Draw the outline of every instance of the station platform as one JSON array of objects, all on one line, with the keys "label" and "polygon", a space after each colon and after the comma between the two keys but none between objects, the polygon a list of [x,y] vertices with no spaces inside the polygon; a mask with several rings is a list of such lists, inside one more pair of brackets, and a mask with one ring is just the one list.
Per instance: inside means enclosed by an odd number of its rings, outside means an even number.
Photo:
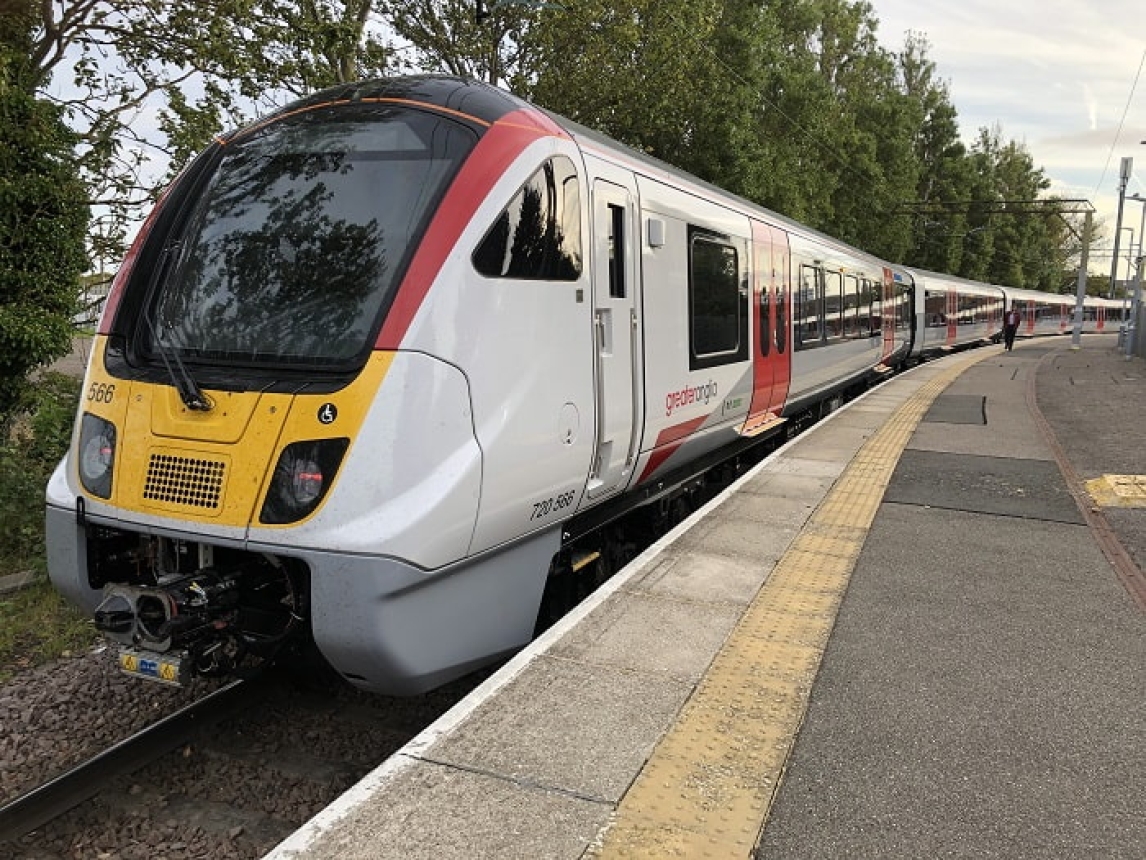
[{"label": "station platform", "polygon": [[927,362],[871,391],[785,446],[642,555],[384,764],[269,854],[269,858],[699,858],[1146,857],[1146,536],[1146,361],[1122,358],[1113,336],[1086,335],[1077,351],[1065,337],[1020,341],[1011,353],[993,345]]}]

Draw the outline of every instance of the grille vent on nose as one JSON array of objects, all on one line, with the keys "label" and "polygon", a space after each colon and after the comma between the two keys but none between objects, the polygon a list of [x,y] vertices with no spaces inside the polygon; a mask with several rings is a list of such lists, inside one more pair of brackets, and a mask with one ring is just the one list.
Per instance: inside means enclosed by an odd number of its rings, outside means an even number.
[{"label": "grille vent on nose", "polygon": [[202,509],[216,510],[220,506],[225,474],[226,464],[216,460],[152,453],[148,464],[143,495],[145,499],[167,505],[179,505]]}]

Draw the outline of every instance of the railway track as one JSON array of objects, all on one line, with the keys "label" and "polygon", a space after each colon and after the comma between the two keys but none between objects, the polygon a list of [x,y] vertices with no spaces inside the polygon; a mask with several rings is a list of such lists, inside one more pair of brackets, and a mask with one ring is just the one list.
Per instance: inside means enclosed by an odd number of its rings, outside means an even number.
[{"label": "railway track", "polygon": [[348,687],[304,688],[272,670],[257,678],[225,686],[0,808],[0,857],[26,860],[62,857],[187,860],[249,860],[265,853],[413,737],[490,673],[479,673],[421,697],[397,699],[365,694]]},{"label": "railway track", "polygon": [[238,709],[255,701],[266,682],[259,678],[252,680],[236,680],[151,725],[10,802],[0,808],[0,844],[17,839],[59,817],[95,795],[113,779],[135,771],[189,740],[195,733],[234,714]]}]

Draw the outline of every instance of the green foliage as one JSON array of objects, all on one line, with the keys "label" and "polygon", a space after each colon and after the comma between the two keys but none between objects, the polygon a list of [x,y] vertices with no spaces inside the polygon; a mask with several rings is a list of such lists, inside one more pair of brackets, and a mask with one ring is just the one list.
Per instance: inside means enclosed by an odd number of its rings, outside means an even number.
[{"label": "green foliage", "polygon": [[34,575],[33,586],[0,597],[0,684],[16,670],[30,667],[91,644],[95,637],[91,622],[67,604],[47,582],[44,537],[44,486],[68,446],[79,399],[80,380],[49,371],[27,389],[19,411],[9,431],[0,438],[0,554],[0,576],[29,572]]},{"label": "green foliage", "polygon": [[489,16],[479,23],[475,16],[476,7],[472,0],[386,0],[379,4],[394,32],[413,47],[413,55],[404,57],[400,62],[406,68],[443,73],[496,83],[507,80],[520,81],[524,69],[535,68],[528,59],[527,34],[547,12],[537,7],[545,4],[487,2]]},{"label": "green foliage", "polygon": [[68,447],[79,400],[80,380],[48,371],[24,388],[9,425],[0,439],[0,576],[30,572],[35,577],[31,586],[0,596],[0,684],[15,672],[91,645],[96,638],[90,620],[68,605],[47,582],[44,537],[44,491],[48,479]]},{"label": "green foliage", "polygon": [[[440,72],[490,81],[770,208],[893,260],[1027,287],[1058,283],[1079,245],[1063,218],[994,212],[998,201],[1045,193],[1045,177],[1019,145],[1003,142],[996,130],[970,149],[961,142],[956,111],[919,34],[909,34],[901,52],[880,46],[874,5],[863,0],[583,0],[579,2],[490,2],[488,17],[478,23],[473,0],[203,0],[181,5],[149,0],[91,0],[62,16],[56,5],[14,0],[25,21],[44,14],[30,52],[32,90],[43,85],[60,60],[56,44],[82,54],[74,74],[80,97],[69,103],[71,124],[83,133],[81,168],[107,210],[90,243],[97,258],[110,261],[121,255],[126,223],[156,194],[155,184],[139,186],[137,178],[145,149],[136,142],[131,124],[142,104],[158,105],[163,140],[146,142],[170,154],[171,176],[219,130],[322,87],[400,69]],[[905,204],[942,204],[923,217]]]},{"label": "green foliage", "polygon": [[74,164],[73,140],[54,106],[29,94],[21,84],[27,74],[26,60],[18,52],[19,36],[9,36],[10,42],[0,45],[0,427],[6,426],[23,395],[31,371],[67,353],[71,342],[71,319],[76,309],[80,276],[87,264],[84,242],[88,216],[86,188],[78,181]]},{"label": "green foliage", "polygon": [[0,574],[8,574],[31,568],[39,573],[45,571],[43,534],[44,489],[51,474],[68,447],[79,398],[80,380],[49,371],[26,389],[11,427],[0,440],[0,545]]},{"label": "green foliage", "polygon": [[16,673],[56,658],[78,652],[94,644],[99,638],[90,619],[66,603],[45,579],[28,587],[6,595],[0,595],[0,685]]}]

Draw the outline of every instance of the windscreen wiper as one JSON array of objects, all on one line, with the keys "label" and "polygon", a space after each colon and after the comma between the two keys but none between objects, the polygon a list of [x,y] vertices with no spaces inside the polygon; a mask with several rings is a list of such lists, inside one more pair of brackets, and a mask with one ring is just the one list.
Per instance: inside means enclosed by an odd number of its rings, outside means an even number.
[{"label": "windscreen wiper", "polygon": [[[215,405],[198,384],[179,356],[177,349],[171,349],[164,344],[151,312],[144,311],[144,318],[150,332],[152,341],[162,361],[168,376],[186,407],[194,411],[208,412]],[[158,274],[157,281],[161,279],[173,255],[173,251],[179,246],[175,245],[165,248],[156,270]],[[152,311],[158,316],[158,301]]]},{"label": "windscreen wiper", "polygon": [[198,384],[179,357],[178,352],[164,345],[149,314],[145,314],[145,318],[152,336],[152,340],[157,350],[169,377],[186,407],[195,411],[210,411],[215,405]]}]

